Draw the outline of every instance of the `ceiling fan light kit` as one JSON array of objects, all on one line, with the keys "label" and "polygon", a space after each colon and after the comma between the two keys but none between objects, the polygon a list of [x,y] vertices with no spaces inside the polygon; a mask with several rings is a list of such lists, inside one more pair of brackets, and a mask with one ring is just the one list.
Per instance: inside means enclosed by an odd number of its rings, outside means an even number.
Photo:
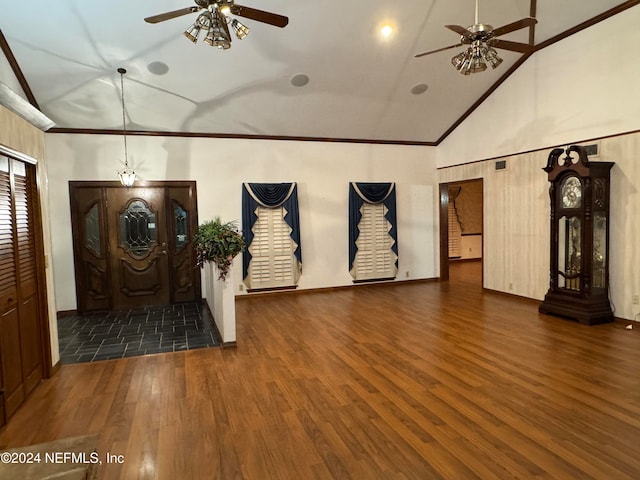
[{"label": "ceiling fan light kit", "polygon": [[238,39],[243,39],[247,36],[249,32],[249,28],[244,25],[237,20],[238,19],[233,19],[231,22],[232,29],[233,29]]},{"label": "ceiling fan light kit", "polygon": [[207,44],[225,50],[231,48],[231,39],[225,20],[219,12],[214,10],[211,14],[211,23],[204,41]]},{"label": "ceiling fan light kit", "polygon": [[484,71],[487,69],[487,63],[494,69],[498,67],[504,60],[498,56],[497,51],[485,43],[477,40],[474,44],[465,51],[454,56],[451,60],[452,65],[462,74],[467,75]]},{"label": "ceiling fan light kit", "polygon": [[193,24],[184,32],[184,36],[195,44],[202,30],[207,31],[204,42],[224,50],[231,48],[231,37],[229,25],[239,40],[243,39],[249,34],[249,28],[236,19],[231,17],[231,15],[239,16],[278,27],[283,28],[288,24],[288,17],[235,4],[234,0],[221,0],[217,1],[205,0],[194,0],[197,6],[185,8],[145,18],[145,22],[153,24],[192,13],[202,11]]},{"label": "ceiling fan light kit", "polygon": [[451,58],[452,65],[463,75],[485,71],[488,63],[495,70],[503,61],[494,48],[498,48],[523,53],[527,53],[533,50],[533,46],[528,44],[498,39],[498,37],[517,30],[535,25],[538,21],[530,16],[495,29],[492,25],[479,23],[478,18],[478,1],[476,0],[475,23],[467,28],[457,25],[445,25],[449,29],[460,34],[460,43],[415,55],[416,58],[424,56],[465,45],[470,45],[467,49]]},{"label": "ceiling fan light kit", "polygon": [[199,15],[195,22],[184,32],[185,37],[194,43],[196,43],[200,34],[202,30],[208,31],[210,28],[212,23],[211,18],[208,14],[209,12]]}]

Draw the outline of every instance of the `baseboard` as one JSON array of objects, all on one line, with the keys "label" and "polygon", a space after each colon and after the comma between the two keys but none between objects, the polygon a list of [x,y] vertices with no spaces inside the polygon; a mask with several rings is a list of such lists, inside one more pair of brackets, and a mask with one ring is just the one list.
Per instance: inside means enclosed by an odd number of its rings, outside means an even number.
[{"label": "baseboard", "polygon": [[[626,329],[629,330],[634,331],[638,334],[640,331],[640,321],[633,319],[626,319],[619,317],[614,317],[613,323],[616,328]],[[631,328],[626,328],[631,324]]]},{"label": "baseboard", "polygon": [[510,293],[484,287],[481,289],[485,292],[501,295],[509,297],[514,298],[530,303],[541,304],[542,300]]},{"label": "baseboard", "polygon": [[235,341],[231,342],[224,342],[221,347],[224,349],[236,349],[237,347],[237,342]]},{"label": "baseboard", "polygon": [[290,285],[292,286],[273,287],[269,287],[253,289],[246,289],[247,293],[264,293],[282,291],[296,290],[299,287],[296,285]]},{"label": "baseboard", "polygon": [[[529,303],[539,305],[543,301],[541,299],[537,299],[523,296],[501,291],[491,289],[483,287],[483,291],[508,297],[513,298]],[[618,317],[614,317],[614,323],[621,325],[624,323],[628,324],[629,322],[633,322],[640,323],[639,321],[630,319],[625,319]],[[623,328],[626,326],[618,327],[619,328]]]},{"label": "baseboard", "polygon": [[49,375],[45,378],[51,378],[56,375],[59,371],[61,367],[61,362],[59,359],[55,364],[51,366],[49,370]]},{"label": "baseboard", "polygon": [[270,295],[308,294],[321,293],[326,293],[340,291],[347,289],[358,288],[369,286],[385,286],[405,284],[416,283],[427,283],[440,281],[440,277],[434,277],[432,278],[415,279],[401,280],[371,281],[354,283],[349,285],[326,287],[322,287],[306,289],[288,290],[275,290],[267,292],[257,292],[240,295],[236,295],[234,299],[239,300],[253,298],[257,296]]},{"label": "baseboard", "polygon": [[56,314],[57,318],[62,318],[75,315],[77,314],[77,310],[64,310],[60,311],[57,311]]}]

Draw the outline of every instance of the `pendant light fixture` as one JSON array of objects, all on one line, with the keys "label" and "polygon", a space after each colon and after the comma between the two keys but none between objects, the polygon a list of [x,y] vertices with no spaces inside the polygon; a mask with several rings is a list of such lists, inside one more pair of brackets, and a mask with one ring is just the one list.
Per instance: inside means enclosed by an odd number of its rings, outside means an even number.
[{"label": "pendant light fixture", "polygon": [[120,75],[121,85],[121,97],[122,115],[123,129],[124,151],[124,167],[117,171],[121,184],[126,187],[131,187],[135,181],[136,175],[134,170],[128,165],[128,159],[126,129],[125,109],[124,94],[124,87],[123,78],[127,71],[123,68],[118,68],[117,71]]}]

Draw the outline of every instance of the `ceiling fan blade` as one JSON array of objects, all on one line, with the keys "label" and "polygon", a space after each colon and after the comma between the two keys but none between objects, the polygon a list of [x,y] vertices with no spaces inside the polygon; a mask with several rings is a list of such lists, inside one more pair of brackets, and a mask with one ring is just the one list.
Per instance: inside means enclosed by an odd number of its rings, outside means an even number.
[{"label": "ceiling fan blade", "polygon": [[527,44],[497,39],[493,39],[490,41],[490,45],[497,48],[523,53],[529,53],[535,48],[532,46]]},{"label": "ceiling fan blade", "polygon": [[445,27],[467,38],[472,39],[471,34],[468,29],[458,25],[445,25]]},{"label": "ceiling fan blade", "polygon": [[248,7],[242,6],[234,3],[231,7],[231,13],[243,17],[278,27],[283,28],[287,25],[289,21],[288,17],[264,11]]},{"label": "ceiling fan blade", "polygon": [[493,36],[495,37],[503,35],[523,28],[532,26],[537,23],[537,19],[531,17],[527,17],[515,22],[497,28],[493,30]]},{"label": "ceiling fan blade", "polygon": [[459,47],[463,45],[464,44],[460,43],[458,44],[449,46],[434,50],[421,53],[415,55],[414,58],[417,58],[431,54]]},{"label": "ceiling fan blade", "polygon": [[173,11],[167,12],[153,16],[148,17],[144,19],[145,22],[153,24],[157,23],[198,11],[201,8],[193,6]]}]

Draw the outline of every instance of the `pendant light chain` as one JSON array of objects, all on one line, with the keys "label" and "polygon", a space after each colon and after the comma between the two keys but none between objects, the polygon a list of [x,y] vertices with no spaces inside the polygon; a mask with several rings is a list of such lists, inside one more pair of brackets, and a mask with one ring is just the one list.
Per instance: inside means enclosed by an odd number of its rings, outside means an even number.
[{"label": "pendant light chain", "polygon": [[124,87],[124,74],[126,73],[126,69],[122,68],[118,68],[117,70],[121,77],[121,100],[122,114],[124,150],[125,159],[123,168],[117,172],[120,179],[121,184],[126,187],[130,187],[134,184],[136,177],[135,171],[129,167],[128,160],[128,152],[127,137],[125,108]]},{"label": "pendant light chain", "polygon": [[126,72],[125,68],[119,68],[118,71],[121,77],[121,97],[122,111],[123,133],[124,144],[125,160],[125,167],[128,167],[128,151],[127,147],[126,124],[125,110],[124,91],[124,84],[123,79]]}]

